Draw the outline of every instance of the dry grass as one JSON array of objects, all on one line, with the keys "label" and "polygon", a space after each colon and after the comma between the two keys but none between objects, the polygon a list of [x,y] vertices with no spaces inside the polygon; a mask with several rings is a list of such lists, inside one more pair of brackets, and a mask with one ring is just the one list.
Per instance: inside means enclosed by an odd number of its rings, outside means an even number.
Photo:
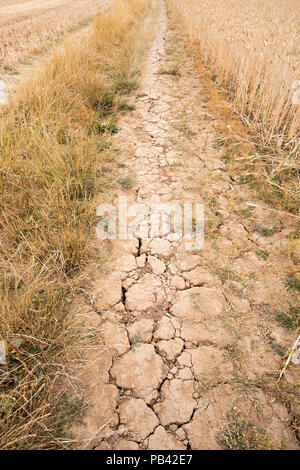
[{"label": "dry grass", "polygon": [[7,346],[7,366],[0,366],[0,449],[24,449],[63,448],[71,441],[65,433],[66,425],[82,407],[80,402],[71,402],[65,394],[58,393],[58,384],[65,373],[67,364],[82,339],[83,333],[69,310],[74,293],[83,279],[83,271],[89,258],[95,222],[95,195],[109,190],[113,155],[107,148],[109,129],[102,134],[102,129],[108,129],[117,122],[124,95],[135,87],[140,60],[149,36],[149,2],[145,0],[117,0],[109,13],[95,21],[92,35],[79,43],[70,41],[51,55],[44,68],[34,81],[30,81],[6,107],[0,122],[0,212],[0,241],[1,258],[0,269],[0,340],[4,340]]},{"label": "dry grass", "polygon": [[11,71],[20,60],[24,61],[30,56],[40,53],[53,41],[57,39],[65,32],[86,24],[88,20],[104,9],[110,3],[109,0],[51,0],[46,3],[40,0],[33,0],[30,2],[17,1],[11,2],[0,2],[0,69]]},{"label": "dry grass", "polygon": [[187,0],[180,2],[173,0],[167,1],[177,23],[181,25],[195,55],[200,55],[205,66],[212,74],[221,91],[225,91],[234,110],[249,128],[252,134],[252,141],[256,147],[255,155],[251,162],[260,163],[265,185],[274,196],[270,201],[283,199],[283,207],[296,213],[299,209],[299,158],[300,104],[293,104],[293,83],[299,79],[300,61],[300,31],[299,27],[300,15],[298,0],[275,0],[268,2],[261,0],[251,0],[243,3],[238,0]]}]

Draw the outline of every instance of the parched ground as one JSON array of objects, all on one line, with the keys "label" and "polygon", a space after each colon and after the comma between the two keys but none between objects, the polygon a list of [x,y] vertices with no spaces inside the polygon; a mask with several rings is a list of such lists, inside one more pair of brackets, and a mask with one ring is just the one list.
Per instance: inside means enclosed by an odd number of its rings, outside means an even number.
[{"label": "parched ground", "polygon": [[284,356],[295,340],[275,319],[287,310],[293,299],[285,284],[289,263],[286,253],[294,220],[278,213],[246,205],[254,199],[246,186],[241,185],[239,175],[230,173],[224,162],[224,150],[218,146],[220,117],[210,112],[198,71],[188,56],[178,31],[168,23],[163,5],[156,38],[150,53],[140,89],[132,99],[136,109],[123,118],[114,142],[121,154],[119,169],[125,189],[135,177],[132,189],[116,190],[110,202],[115,202],[120,195],[127,195],[129,203],[188,202],[204,203],[205,209],[205,241],[203,249],[198,253],[186,251],[184,243],[169,235],[165,239],[121,241],[111,241],[111,260],[106,266],[106,273],[96,273],[88,287],[90,303],[81,303],[81,315],[94,333],[94,342],[87,352],[79,379],[90,407],[81,424],[73,428],[80,448],[105,449],[218,449],[222,448],[257,449],[299,449],[295,422],[300,413],[296,406],[297,366],[291,364],[283,380],[277,384],[278,375],[284,363]]}]

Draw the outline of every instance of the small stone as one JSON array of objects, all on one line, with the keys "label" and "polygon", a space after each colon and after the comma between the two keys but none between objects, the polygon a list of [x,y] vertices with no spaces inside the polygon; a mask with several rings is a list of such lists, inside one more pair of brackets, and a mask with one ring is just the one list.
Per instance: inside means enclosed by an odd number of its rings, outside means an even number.
[{"label": "small stone", "polygon": [[175,337],[180,337],[180,330],[177,329],[175,332]]},{"label": "small stone", "polygon": [[170,381],[171,380],[173,379],[173,376],[170,372],[167,377]]},{"label": "small stone", "polygon": [[130,432],[134,433],[135,438],[138,442],[145,439],[152,433],[155,428],[159,423],[158,419],[154,412],[148,407],[142,399],[133,398],[123,402],[120,406],[120,423],[126,425]]},{"label": "small stone", "polygon": [[178,372],[178,368],[175,366],[169,371],[174,375]]},{"label": "small stone", "polygon": [[154,322],[152,319],[142,319],[138,321],[127,327],[128,335],[129,333],[129,338],[131,343],[142,342],[151,342]]},{"label": "small stone", "polygon": [[137,267],[138,266],[140,268],[144,267],[146,262],[146,255],[144,254],[141,255],[136,258]]},{"label": "small stone", "polygon": [[171,286],[177,288],[175,289],[181,290],[185,289],[185,283],[184,279],[177,275],[175,275],[172,279],[170,283]]},{"label": "small stone", "polygon": [[188,444],[188,440],[184,440],[183,443],[183,444],[187,446]]},{"label": "small stone", "polygon": [[199,393],[195,392],[193,395],[194,400],[195,399],[198,399],[199,397]]}]

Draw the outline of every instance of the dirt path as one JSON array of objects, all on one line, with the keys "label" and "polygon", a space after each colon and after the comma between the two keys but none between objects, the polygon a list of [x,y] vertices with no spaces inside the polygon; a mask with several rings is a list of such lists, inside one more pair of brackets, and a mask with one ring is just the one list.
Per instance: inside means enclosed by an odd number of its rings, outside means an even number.
[{"label": "dirt path", "polygon": [[[294,338],[274,322],[274,313],[287,304],[289,294],[284,286],[284,275],[287,261],[280,251],[284,246],[289,228],[285,220],[284,230],[271,212],[255,210],[248,216],[246,202],[249,195],[228,172],[216,144],[218,119],[209,114],[196,71],[175,31],[169,30],[163,5],[157,33],[135,103],[135,110],[123,119],[114,143],[121,148],[123,174],[136,174],[134,190],[116,192],[115,197],[126,194],[129,204],[136,202],[149,206],[154,203],[203,203],[205,207],[206,227],[204,248],[198,253],[187,251],[184,242],[171,236],[152,240],[112,241],[112,261],[108,264],[109,272],[94,279],[90,289],[93,312],[88,305],[81,307],[85,320],[95,332],[96,346],[89,351],[80,379],[88,401],[92,404],[82,424],[74,430],[80,441],[79,447],[98,449],[191,449],[246,448],[299,448],[292,423],[295,411],[292,402],[285,406],[275,385],[284,355]],[[296,383],[296,368],[292,366],[287,376],[288,386]],[[275,227],[279,227],[267,238],[261,235],[259,227]]]}]

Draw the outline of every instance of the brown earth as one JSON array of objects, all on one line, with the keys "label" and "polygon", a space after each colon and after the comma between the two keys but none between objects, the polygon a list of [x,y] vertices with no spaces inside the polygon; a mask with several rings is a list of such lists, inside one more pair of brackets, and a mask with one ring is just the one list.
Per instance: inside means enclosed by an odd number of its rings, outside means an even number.
[{"label": "brown earth", "polygon": [[[218,449],[225,448],[282,449],[299,449],[295,423],[299,412],[294,394],[297,382],[297,367],[291,363],[282,382],[276,383],[287,352],[296,337],[276,323],[276,314],[289,308],[290,294],[285,285],[286,274],[290,268],[286,252],[294,220],[284,215],[275,215],[254,200],[249,189],[239,184],[239,175],[230,174],[222,158],[222,150],[216,144],[219,138],[218,131],[222,117],[212,113],[202,88],[198,70],[189,57],[179,33],[167,19],[163,4],[157,34],[149,56],[140,89],[132,101],[136,109],[124,117],[114,143],[120,149],[123,178],[134,175],[134,187],[127,190],[116,190],[109,202],[114,203],[119,195],[127,195],[129,203],[197,202],[205,204],[205,246],[198,253],[186,251],[184,242],[169,235],[165,239],[147,240],[111,240],[111,260],[106,266],[106,273],[95,273],[88,288],[90,301],[76,306],[94,335],[94,344],[87,351],[79,379],[82,390],[90,407],[82,423],[74,428],[79,448],[102,449]],[[262,236],[260,227],[268,227],[273,233],[267,237]],[[258,207],[246,206],[253,201]]]}]

